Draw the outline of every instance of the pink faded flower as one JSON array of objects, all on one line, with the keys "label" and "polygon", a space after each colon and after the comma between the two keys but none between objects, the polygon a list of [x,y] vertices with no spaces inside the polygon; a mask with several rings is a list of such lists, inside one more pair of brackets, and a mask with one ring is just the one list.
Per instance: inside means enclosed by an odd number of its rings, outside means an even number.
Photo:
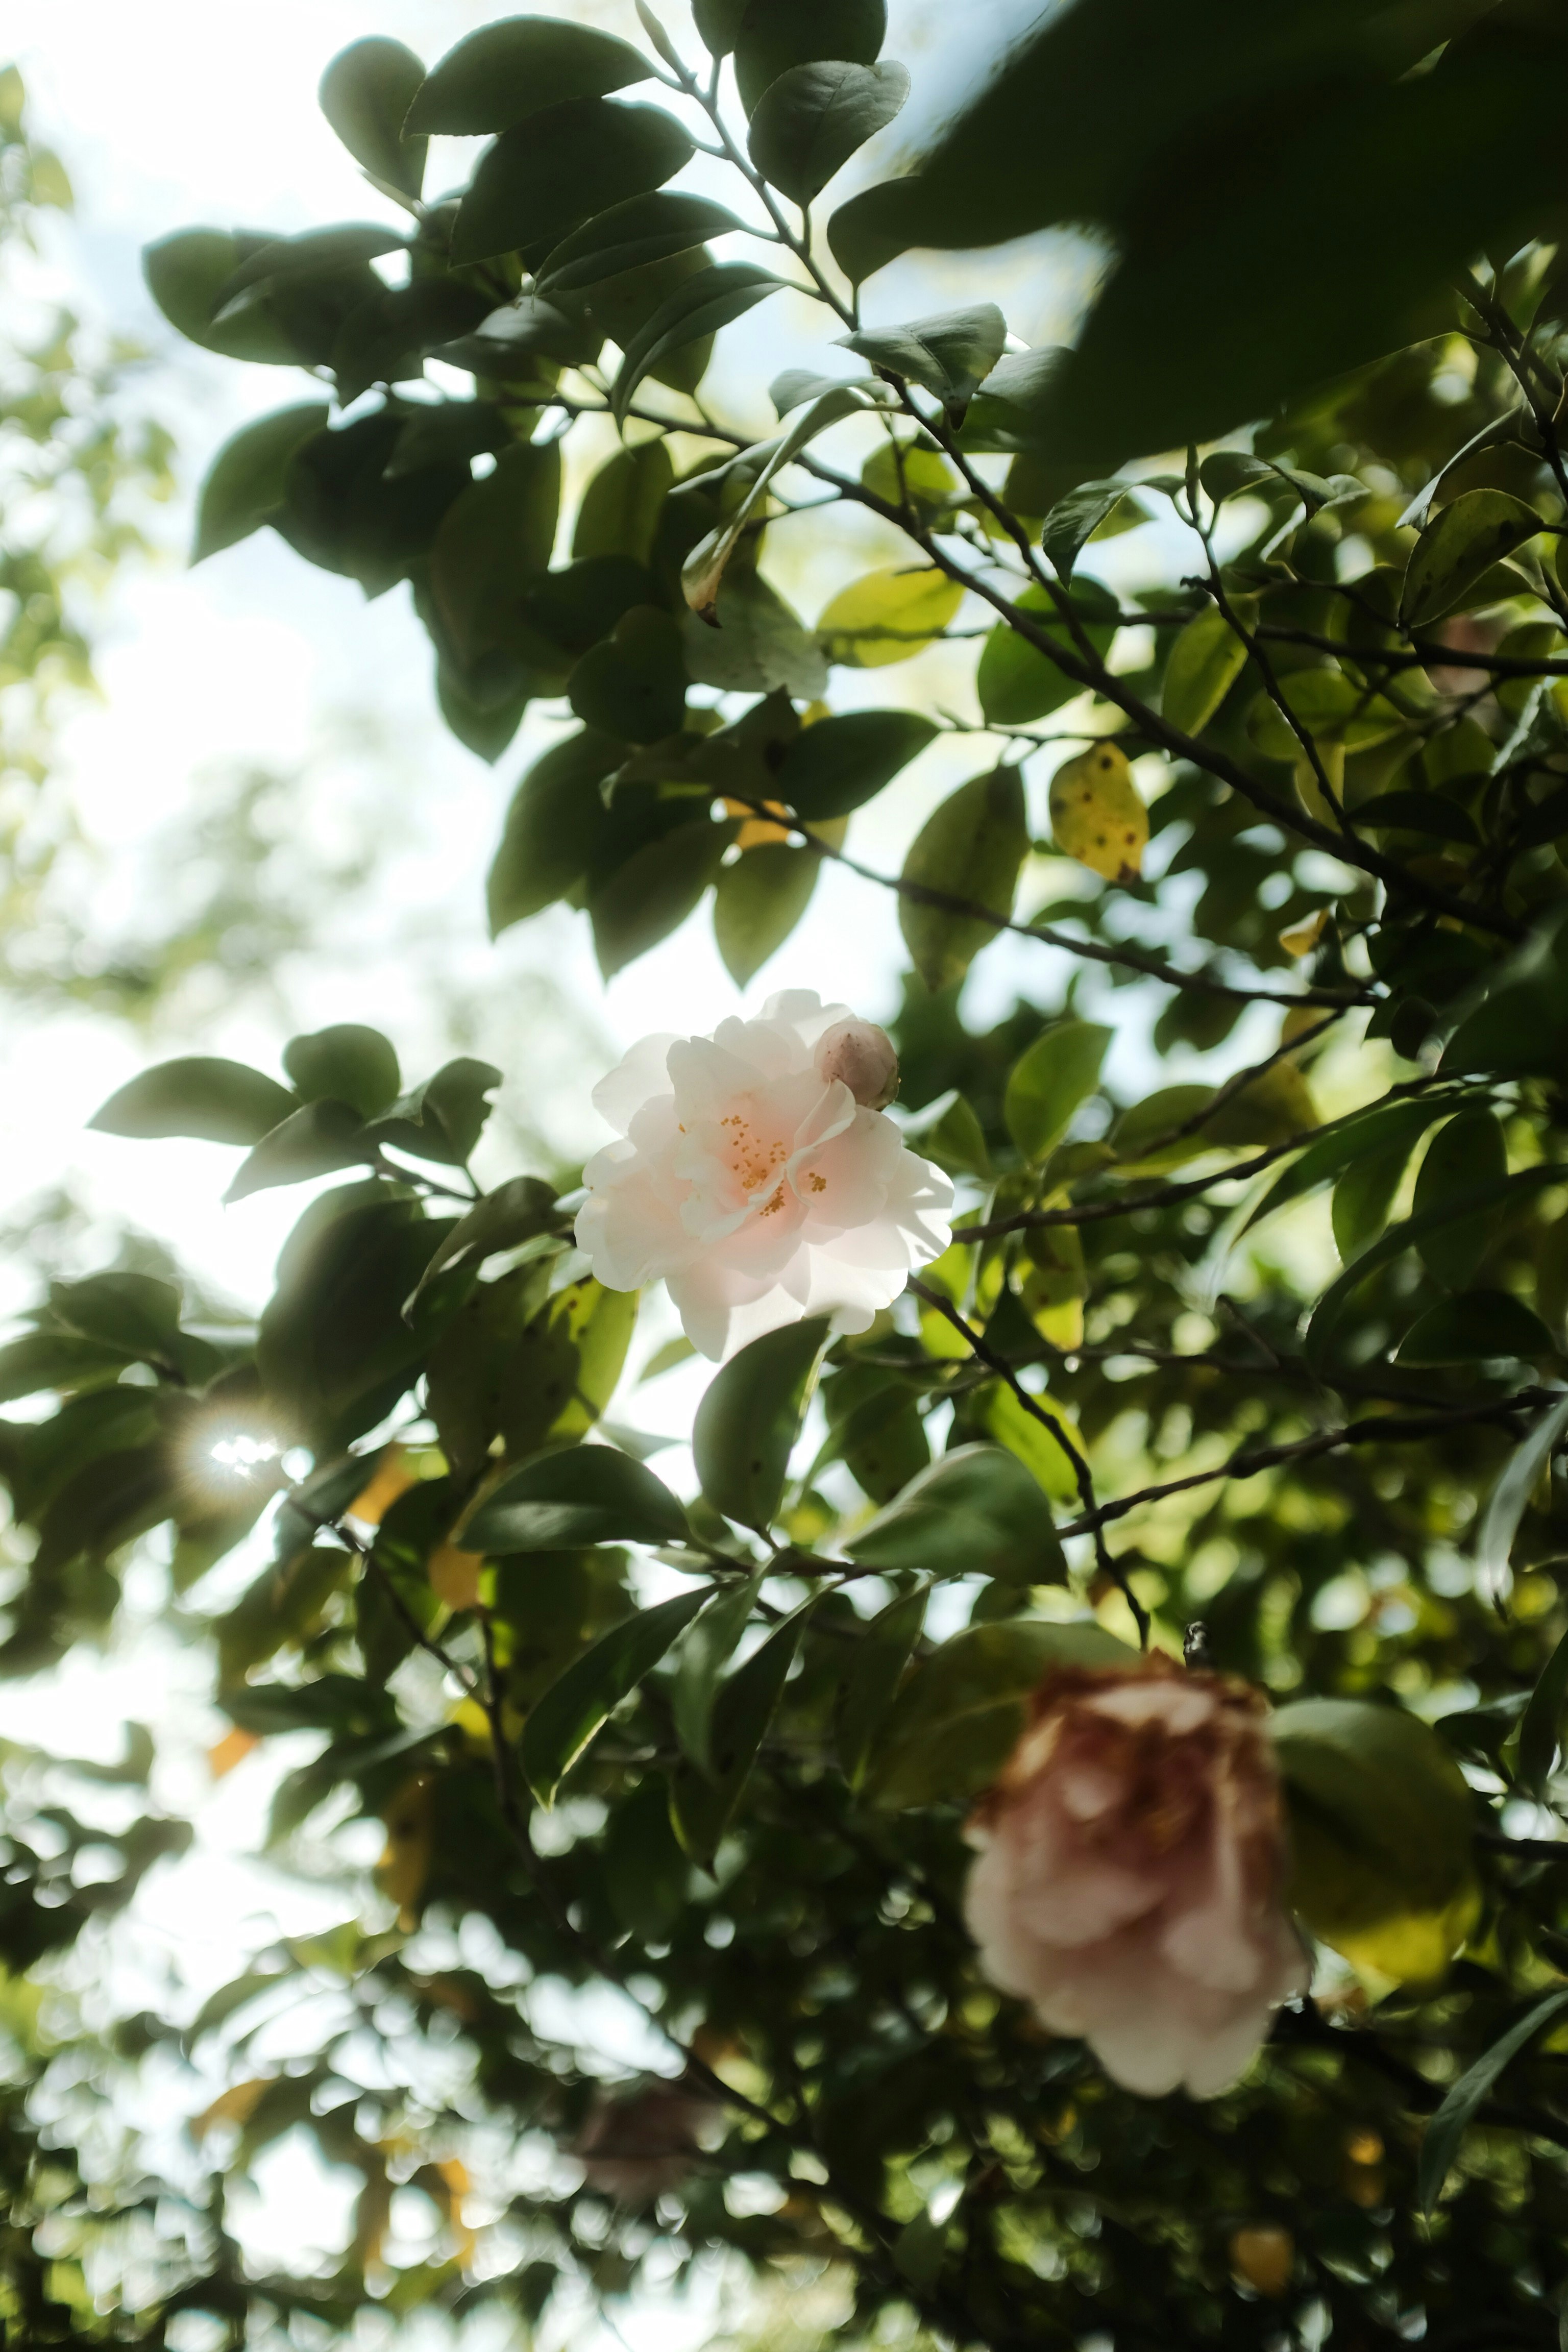
[{"label": "pink faded flower", "polygon": [[625,2096],[601,2095],[571,2150],[582,2163],[587,2188],[625,2203],[642,2204],[679,2187],[701,2159],[704,2141],[720,2112],[708,2093],[682,2081],[656,2083]]},{"label": "pink faded flower", "polygon": [[1188,1671],[1158,1655],[1130,1668],[1061,1667],[1034,1694],[1033,1722],[970,1822],[969,1837],[981,1849],[969,1878],[964,1910],[985,1972],[1001,1989],[1029,2000],[1050,2031],[1087,2039],[1109,2074],[1127,2090],[1153,2097],[1184,2086],[1195,2097],[1213,2097],[1239,2079],[1265,2036],[1275,2007],[1307,1990],[1310,1964],[1282,1905],[1283,1848],[1279,1790],[1261,1695],[1230,1677]]},{"label": "pink faded flower", "polygon": [[839,1331],[862,1331],[900,1292],[910,1270],[948,1246],[952,1186],[941,1171],[906,1148],[899,1128],[879,1109],[897,1088],[897,1057],[884,1032],[803,990],[772,996],[756,1019],[727,1018],[711,1037],[652,1036],[641,1042],[594,1091],[595,1105],[622,1133],[589,1161],[575,1236],[599,1280],[613,1289],[635,1289],[664,1278],[692,1344],[713,1360],[756,1336],[806,1315],[831,1314]]}]

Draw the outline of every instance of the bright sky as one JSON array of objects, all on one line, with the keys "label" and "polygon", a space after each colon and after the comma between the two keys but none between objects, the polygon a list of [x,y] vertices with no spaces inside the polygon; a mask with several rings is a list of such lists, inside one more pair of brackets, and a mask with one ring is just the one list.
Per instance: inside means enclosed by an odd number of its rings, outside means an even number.
[{"label": "bright sky", "polygon": [[[90,835],[105,854],[104,905],[160,887],[157,842],[216,773],[257,761],[312,770],[311,802],[327,831],[374,821],[377,761],[391,762],[399,838],[366,929],[289,974],[304,1026],[368,1018],[392,1033],[415,1076],[439,1045],[454,995],[472,1009],[476,1047],[507,1065],[515,1100],[535,1099],[563,1145],[599,1139],[584,1098],[590,1077],[647,1029],[707,1029],[739,1001],[700,923],[602,987],[583,919],[559,910],[492,947],[483,939],[481,879],[509,794],[523,765],[560,722],[537,717],[493,772],[453,742],[434,714],[427,647],[401,589],[368,606],[353,585],[310,569],[267,531],[193,573],[183,567],[195,489],[211,451],[246,417],[304,396],[298,374],[211,360],[173,338],[141,288],[139,247],[181,225],[240,223],[287,231],[386,214],[315,110],[320,70],[345,42],[373,31],[397,35],[431,59],[490,12],[464,0],[58,0],[26,9],[0,6],[0,52],[17,55],[43,131],[63,151],[79,192],[79,225],[47,254],[51,288],[155,353],[148,397],[178,428],[182,488],[165,561],[131,583],[111,613],[100,668],[106,700],[69,726],[65,764]],[[225,1727],[209,1707],[206,1664],[149,1626],[121,1655],[72,1661],[42,1689],[6,1693],[6,1730],[100,1756],[114,1753],[126,1718],[153,1716],[171,1736],[161,1794],[199,1822],[194,1858],[159,1875],[138,1906],[137,1999],[171,1999],[222,1980],[273,1920],[295,1931],[327,1923],[342,1905],[241,1859],[259,1840],[275,1766],[253,1759],[212,1790],[201,1751]],[[87,1015],[26,1018],[0,1013],[0,1069],[12,1111],[0,1213],[60,1181],[176,1244],[184,1260],[244,1305],[258,1306],[301,1195],[272,1192],[226,1212],[217,1202],[233,1156],[205,1146],[134,1145],[83,1132],[92,1109],[153,1051],[125,1029]],[[803,984],[885,1014],[900,960],[892,900],[826,871],[807,920],[747,994]],[[893,0],[889,49],[915,70],[914,127],[941,113],[1026,10],[1020,0]],[[731,332],[714,378],[719,404],[767,427],[761,389],[780,367],[826,358],[831,327],[805,304],[779,301]],[[343,2186],[321,2182],[296,2147],[268,2165],[243,2222],[258,2248],[286,2254],[331,2239],[341,2221]],[[982,760],[961,747],[934,751],[888,805],[858,817],[851,846],[892,869],[931,805]],[[1002,289],[1013,328],[1033,343],[1068,326],[1084,264],[1058,245],[1015,262]],[[971,265],[902,263],[878,281],[871,316],[893,320],[974,297]],[[159,1055],[198,1045],[274,1066],[288,1025],[254,1003],[197,1037],[159,1039]],[[1060,982],[1052,958],[993,949],[975,982],[974,1011],[1002,1010],[1020,984],[1045,996]],[[520,1059],[543,974],[569,999],[574,1021],[556,1050]],[[657,2352],[694,2327],[647,2305],[627,2318],[635,2352]],[[839,703],[913,697],[914,673],[898,668],[837,688]],[[793,572],[779,532],[780,578],[811,618],[828,591],[823,576]],[[631,0],[576,0],[571,11],[635,37]],[[972,708],[961,653],[918,691]],[[625,2018],[602,2015],[594,2029],[630,2063],[647,2055]],[[675,1429],[691,1399],[656,1391],[648,1422]],[[432,187],[457,177],[457,152],[432,163]],[[684,40],[682,0],[665,0],[663,14]],[[861,535],[867,566],[895,552]],[[901,128],[875,151],[890,162]]]}]

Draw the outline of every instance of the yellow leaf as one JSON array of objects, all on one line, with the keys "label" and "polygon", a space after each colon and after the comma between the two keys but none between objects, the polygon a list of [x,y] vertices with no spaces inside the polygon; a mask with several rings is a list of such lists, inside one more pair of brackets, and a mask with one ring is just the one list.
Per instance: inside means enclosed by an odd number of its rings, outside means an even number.
[{"label": "yellow leaf", "polygon": [[1327,924],[1330,909],[1324,908],[1279,934],[1279,943],[1287,953],[1297,958],[1306,955],[1316,946]]},{"label": "yellow leaf", "polygon": [[818,618],[817,633],[829,661],[855,667],[882,667],[911,658],[940,636],[957,613],[964,593],[963,584],[934,569],[888,568],[866,575],[836,596]]},{"label": "yellow leaf", "polygon": [[427,1565],[428,1580],[438,1600],[454,1612],[471,1609],[479,1602],[482,1556],[446,1541],[432,1554]]},{"label": "yellow leaf", "polygon": [[1229,2250],[1234,2273],[1258,2294],[1272,2298],[1283,2296],[1289,2290],[1294,2268],[1295,2247],[1291,2232],[1277,2224],[1239,2229],[1231,2236]]},{"label": "yellow leaf", "polygon": [[[742,852],[770,845],[792,845],[797,838],[797,828],[791,823],[773,824],[752,814],[746,803],[725,799],[723,805],[728,815],[743,819],[736,837],[735,846]],[[805,830],[835,847],[841,845],[847,830],[847,817],[825,820],[807,825]],[[783,820],[787,815],[784,803],[766,800],[763,805]]]},{"label": "yellow leaf", "polygon": [[1407,1914],[1355,1932],[1320,1932],[1375,1990],[1405,1983],[1432,1983],[1439,1979],[1477,1924],[1482,1906],[1479,1890],[1473,1882],[1466,1885],[1447,1906],[1438,1913]]},{"label": "yellow leaf", "polygon": [[1065,763],[1050,781],[1049,813],[1056,843],[1062,851],[1107,879],[1127,883],[1139,878],[1149,834],[1148,817],[1124,754],[1115,743],[1100,743]]},{"label": "yellow leaf", "polygon": [[388,1840],[374,1874],[382,1892],[399,1907],[399,1924],[409,1933],[417,1924],[418,1906],[428,1874],[433,1845],[433,1780],[429,1774],[416,1774],[406,1780],[384,1812]]},{"label": "yellow leaf", "polygon": [[406,1454],[401,1446],[394,1445],[386,1451],[363,1490],[350,1506],[347,1514],[367,1527],[378,1527],[394,1503],[417,1481],[416,1474],[408,1467]]},{"label": "yellow leaf", "polygon": [[[1025,1408],[1011,1389],[999,1381],[993,1389],[984,1408],[985,1425],[990,1435],[1024,1463],[1048,1496],[1059,1502],[1078,1501],[1079,1492],[1073,1463],[1049,1429]],[[1082,1438],[1071,1416],[1048,1397],[1040,1400],[1043,1408],[1060,1423],[1069,1441],[1083,1452]]]},{"label": "yellow leaf", "polygon": [[259,1744],[259,1735],[236,1727],[206,1751],[209,1769],[214,1780],[223,1778]]}]

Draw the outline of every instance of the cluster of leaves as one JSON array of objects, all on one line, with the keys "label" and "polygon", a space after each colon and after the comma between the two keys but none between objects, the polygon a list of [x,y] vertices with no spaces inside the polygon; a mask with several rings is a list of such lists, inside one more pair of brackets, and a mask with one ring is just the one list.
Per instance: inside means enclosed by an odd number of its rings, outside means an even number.
[{"label": "cluster of leaves", "polygon": [[[1079,0],[1026,42],[915,174],[842,205],[819,257],[809,204],[902,96],[877,0],[697,0],[704,74],[643,10],[651,51],[534,17],[487,27],[428,73],[395,42],[360,42],[328,69],[327,118],[413,228],[171,236],[148,256],[153,291],[196,341],[330,376],[341,405],[285,410],[229,445],[204,493],[200,552],[265,523],[373,593],[409,580],[455,730],[497,757],[531,699],[564,697],[579,724],[523,777],[491,878],[496,929],[561,899],[586,909],[606,971],[666,938],[710,890],[726,961],[744,980],[787,938],[845,822],[945,730],[1003,747],[919,832],[894,888],[915,971],[896,1030],[915,1135],[966,1187],[955,1244],[861,1339],[806,1322],[745,1349],[710,1382],[692,1432],[699,1493],[680,1500],[615,1413],[638,1302],[597,1285],[571,1244],[571,1199],[524,1175],[481,1192],[468,1171],[499,1073],[461,1060],[409,1090],[384,1037],[342,1027],[292,1040],[279,1078],[210,1058],[163,1065],[105,1106],[100,1128],[243,1148],[229,1196],[352,1171],[304,1211],[255,1334],[187,1329],[174,1287],[120,1274],[58,1286],[0,1365],[9,1396],[60,1400],[5,1426],[0,1467],[37,1551],[11,1603],[8,1663],[36,1666],[110,1618],[126,1548],[166,1523],[183,1591],[268,1513],[254,1583],[209,1624],[220,1697],[242,1738],[312,1729],[321,1747],[279,1791],[279,1840],[349,1792],[389,1830],[381,1883],[399,1924],[273,1955],[195,2027],[239,2065],[270,2004],[331,1982],[342,2020],[317,2064],[236,2083],[237,2158],[296,2123],[366,2177],[356,2236],[331,2282],[247,2281],[228,2248],[181,2291],[243,2335],[247,2314],[507,2299],[531,2323],[565,2273],[608,2295],[718,2246],[850,2279],[854,2337],[907,2325],[968,2345],[1253,2345],[1264,2326],[1314,2342],[1554,2345],[1564,2291],[1560,1792],[1568,1281],[1568,869],[1565,332],[1544,114],[1565,62],[1563,26],[1538,8],[1278,6]],[[1137,2103],[980,1982],[960,1919],[963,1809],[1009,1749],[1042,1668],[1150,1633],[1271,1687],[1300,1918],[1357,1973],[1287,2015],[1244,2085],[1212,2105]],[[994,306],[871,328],[855,286],[906,245],[994,238],[1063,219],[1103,224],[1118,255],[1072,354],[1013,352]],[[666,184],[692,155],[703,125],[866,373],[782,377],[773,441],[723,429],[696,400],[710,336],[783,281],[704,250],[736,217]],[[1003,929],[1076,959],[1083,987],[1159,989],[1158,1050],[1218,1047],[1251,1005],[1282,1010],[1279,1045],[1223,1079],[1121,1100],[1101,1078],[1110,1026],[1068,1001],[972,1036],[955,1009],[968,965]],[[758,568],[795,480],[901,533],[902,561],[843,584],[808,631]],[[604,2084],[531,2013],[537,1978],[628,1987],[668,2037],[679,2088]],[[476,2113],[576,2152],[583,2185],[494,2187],[500,2257],[469,2278],[456,2172]],[[835,669],[893,666],[983,614],[973,718],[817,706]],[[593,414],[621,428],[558,562],[561,434]],[[400,2266],[386,2252],[389,2183],[408,2179],[445,2218],[445,2252]],[[1095,572],[1100,538],[1155,520],[1157,584],[1120,593]],[[427,1967],[413,1937],[470,1916],[489,1923],[506,1965]],[[423,202],[424,140],[492,133],[461,197]],[[447,2037],[471,2069],[446,2105],[384,2092]],[[420,382],[426,357],[472,376],[463,400]],[[672,110],[607,95],[657,79]],[[1074,894],[1014,910],[1045,874]],[[750,130],[729,129],[726,58]]]}]

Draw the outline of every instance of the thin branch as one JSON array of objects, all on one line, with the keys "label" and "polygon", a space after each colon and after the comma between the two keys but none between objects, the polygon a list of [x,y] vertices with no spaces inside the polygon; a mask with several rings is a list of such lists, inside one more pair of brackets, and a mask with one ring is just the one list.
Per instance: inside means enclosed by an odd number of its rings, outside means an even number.
[{"label": "thin branch", "polygon": [[1047,1431],[1068,1459],[1086,1514],[1074,1527],[1093,1533],[1098,1570],[1120,1590],[1137,1624],[1141,1649],[1148,1648],[1150,1616],[1131,1589],[1128,1577],[1104,1543],[1102,1528],[1110,1513],[1099,1507],[1089,1462],[1058,1417],[1025,1389],[1013,1367],[941,1292],[910,1275],[907,1288],[942,1316],[963,1339],[973,1356],[1002,1380],[1026,1413]]}]

